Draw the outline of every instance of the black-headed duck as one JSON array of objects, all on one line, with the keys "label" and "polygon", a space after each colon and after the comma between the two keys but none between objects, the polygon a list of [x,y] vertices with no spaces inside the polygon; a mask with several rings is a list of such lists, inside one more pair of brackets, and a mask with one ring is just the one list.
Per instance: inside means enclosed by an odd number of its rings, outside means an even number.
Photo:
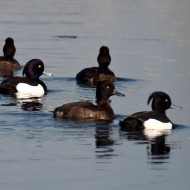
[{"label": "black-headed duck", "polygon": [[166,110],[170,108],[180,109],[182,108],[174,105],[173,106],[169,95],[164,92],[160,91],[155,91],[157,92],[153,92],[149,97],[147,103],[148,104],[152,101],[152,111],[144,111],[135,113],[129,116],[125,119],[122,122],[121,120],[119,124],[121,127],[121,129],[126,130],[137,129],[137,130],[146,128],[147,129],[171,129],[173,128],[173,124],[167,116],[166,114]]},{"label": "black-headed duck", "polygon": [[13,38],[9,37],[5,39],[5,45],[3,47],[3,52],[4,56],[1,56],[0,59],[0,68],[1,70],[6,69],[4,70],[12,69],[12,70],[16,69],[20,69],[20,65],[18,61],[15,58],[14,60],[14,56],[16,52],[16,47],[15,47]]},{"label": "black-headed duck", "polygon": [[98,55],[97,59],[99,66],[100,67],[94,67],[86,68],[82,70],[76,75],[76,79],[78,84],[84,84],[90,86],[96,86],[97,82],[100,81],[108,80],[114,82],[118,79],[116,78],[115,74],[109,69],[109,66],[111,62],[111,57],[109,53],[109,48],[105,46],[102,46],[99,51],[99,55]]},{"label": "black-headed duck", "polygon": [[25,95],[38,97],[43,95],[46,94],[47,94],[47,88],[44,82],[39,79],[39,77],[43,74],[52,75],[49,73],[44,72],[44,64],[41,60],[37,59],[33,59],[26,63],[26,64],[23,70],[23,77],[16,76],[5,80],[0,84],[0,94],[6,94],[20,96]]},{"label": "black-headed duck", "polygon": [[97,83],[96,92],[96,96],[97,104],[93,104],[92,102],[86,101],[74,102],[62,105],[62,106],[56,108],[53,113],[55,118],[69,118],[75,120],[91,119],[98,120],[113,120],[114,118],[114,112],[110,104],[111,101],[109,99],[110,96],[115,95],[122,96],[126,96],[116,90],[114,84],[110,81],[100,81]]}]

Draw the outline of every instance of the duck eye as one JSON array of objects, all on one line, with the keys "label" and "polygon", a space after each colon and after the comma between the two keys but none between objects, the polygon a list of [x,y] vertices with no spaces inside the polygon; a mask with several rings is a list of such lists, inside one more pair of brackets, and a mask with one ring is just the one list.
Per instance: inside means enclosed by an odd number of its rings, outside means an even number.
[{"label": "duck eye", "polygon": [[39,65],[38,64],[38,68],[41,68],[43,66]]},{"label": "duck eye", "polygon": [[168,99],[165,99],[165,102],[168,102]]},{"label": "duck eye", "polygon": [[105,88],[109,89],[111,87],[108,86]]}]

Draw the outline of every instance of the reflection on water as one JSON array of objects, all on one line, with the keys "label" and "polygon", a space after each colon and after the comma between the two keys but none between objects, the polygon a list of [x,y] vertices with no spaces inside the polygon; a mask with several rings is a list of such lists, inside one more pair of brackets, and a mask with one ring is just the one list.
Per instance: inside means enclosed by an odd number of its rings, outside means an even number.
[{"label": "reflection on water", "polygon": [[[13,101],[15,102],[2,103],[0,106],[17,106],[21,107],[24,111],[38,111],[42,110],[43,107],[42,100],[41,98],[29,98],[25,99],[18,99]],[[6,97],[5,95],[4,97]]]},{"label": "reflection on water", "polygon": [[148,163],[155,164],[159,164],[167,162],[165,160],[165,159],[169,159],[170,157],[170,145],[168,144],[166,144],[166,139],[165,135],[160,135],[162,136],[159,136],[150,141],[150,143],[147,147]]},{"label": "reflection on water", "polygon": [[114,156],[116,156],[116,154],[114,152],[114,147],[113,147],[115,142],[112,138],[111,136],[112,130],[110,127],[105,125],[106,126],[97,126],[95,130],[95,139],[96,149],[95,154],[96,152],[96,158],[98,159],[107,158],[105,159],[110,159]]},{"label": "reflection on water", "polygon": [[42,110],[43,106],[42,102],[41,104],[41,99],[37,98],[32,98],[28,99],[23,99],[19,101],[22,105],[21,106],[22,109],[26,111],[38,111]]},{"label": "reflection on water", "polygon": [[125,138],[130,141],[134,141],[138,144],[147,144],[146,148],[147,154],[148,163],[151,164],[155,164],[155,163],[159,164],[167,162],[164,160],[170,158],[170,144],[168,143],[166,143],[166,137],[171,134],[171,130],[149,130],[145,129],[141,131],[132,131],[128,132],[124,131],[121,131],[121,137],[124,138]]}]

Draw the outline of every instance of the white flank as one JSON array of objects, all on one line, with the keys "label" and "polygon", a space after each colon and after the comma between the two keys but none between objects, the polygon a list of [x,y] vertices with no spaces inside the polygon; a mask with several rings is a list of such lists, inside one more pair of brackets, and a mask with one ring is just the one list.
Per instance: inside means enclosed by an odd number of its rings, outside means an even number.
[{"label": "white flank", "polygon": [[150,119],[144,122],[144,127],[147,129],[172,129],[172,123],[171,122],[165,123],[159,121],[154,119]]},{"label": "white flank", "polygon": [[19,98],[23,98],[38,97],[42,97],[44,94],[44,90],[42,86],[43,85],[38,84],[37,86],[32,86],[25,83],[19,83],[16,87],[16,88],[18,92],[16,94],[18,99]]},{"label": "white flank", "polygon": [[172,130],[170,129],[149,129],[145,128],[143,131],[143,134],[150,140],[155,139],[155,138],[163,135],[166,136],[167,134],[167,136],[171,134],[172,132]]}]

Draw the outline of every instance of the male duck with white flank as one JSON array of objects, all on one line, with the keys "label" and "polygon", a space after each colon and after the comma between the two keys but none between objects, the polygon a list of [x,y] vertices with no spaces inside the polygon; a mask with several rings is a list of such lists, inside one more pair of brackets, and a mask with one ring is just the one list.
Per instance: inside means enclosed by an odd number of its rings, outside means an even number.
[{"label": "male duck with white flank", "polygon": [[171,129],[173,128],[173,124],[167,116],[166,114],[166,110],[170,108],[178,109],[182,109],[183,108],[174,105],[173,106],[170,98],[169,95],[164,92],[160,91],[155,91],[157,92],[153,92],[149,97],[147,103],[149,104],[152,99],[152,111],[148,111],[138,112],[131,115],[122,121],[120,121],[119,126],[120,124],[122,130],[140,130],[145,128],[148,129]]},{"label": "male duck with white flank", "polygon": [[[47,94],[47,88],[44,82],[39,79],[39,78],[42,74],[51,75],[53,74],[49,73],[48,73],[44,71],[44,64],[41,60],[37,59],[33,59],[26,63],[26,64],[23,70],[23,77],[16,76],[5,80],[0,84],[0,94],[8,94],[14,96],[20,97],[24,96],[31,97],[40,97],[46,94]],[[24,76],[25,74],[25,78]]]}]

